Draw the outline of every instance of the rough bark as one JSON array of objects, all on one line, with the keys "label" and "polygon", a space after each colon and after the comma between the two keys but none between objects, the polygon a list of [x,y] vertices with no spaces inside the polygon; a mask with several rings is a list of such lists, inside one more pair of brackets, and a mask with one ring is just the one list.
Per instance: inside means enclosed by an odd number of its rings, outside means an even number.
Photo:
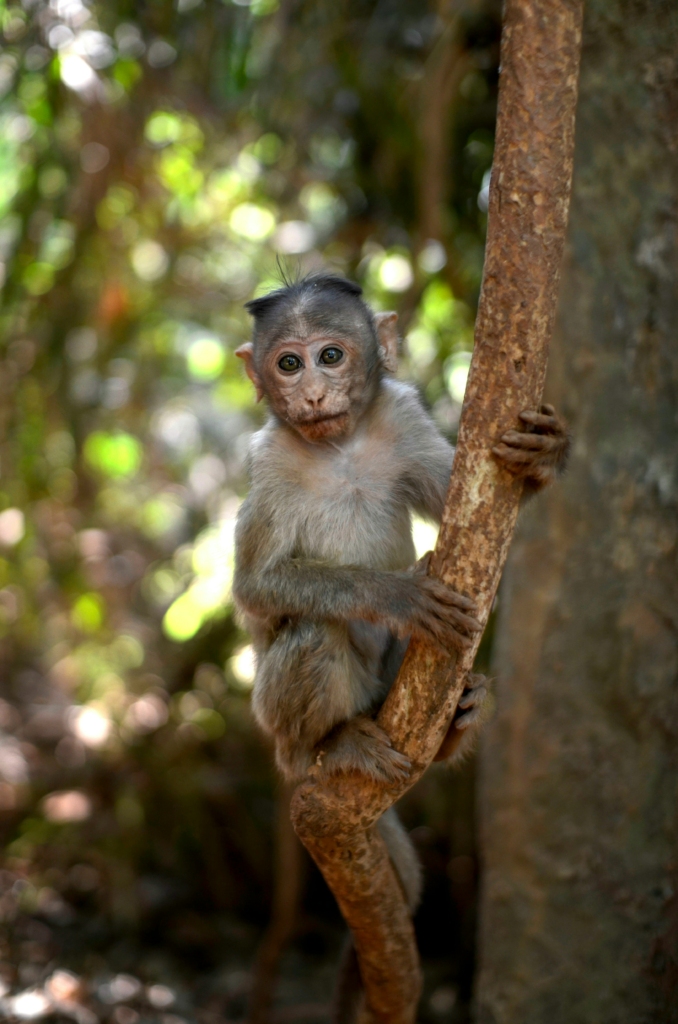
[{"label": "rough bark", "polygon": [[[545,374],[548,342],[554,317],[570,187],[581,14],[580,0],[508,0],[505,11],[495,165],[491,186],[486,260],[473,359],[460,426],[458,450],[438,543],[430,571],[477,601],[481,622],[487,620],[517,515],[522,486],[491,457],[491,447],[502,432],[518,424],[518,412],[539,403]],[[417,781],[436,753],[451,718],[475,654],[472,648],[456,661],[420,643],[412,642],[397,680],[379,716],[379,723],[414,766],[409,781],[398,787],[382,787],[357,776],[303,783],[291,804],[295,828],[325,876],[354,935],[371,1019],[392,1024],[413,1022],[420,988],[418,961],[410,916],[381,838],[373,826],[384,810]]]},{"label": "rough bark", "polygon": [[667,1024],[678,1021],[678,581],[678,345],[678,7],[673,3],[589,0],[585,23],[572,212],[549,393],[572,422],[575,444],[569,475],[523,517],[502,587],[496,643],[497,713],[483,740],[481,793],[483,878],[478,1015],[481,1024]]}]

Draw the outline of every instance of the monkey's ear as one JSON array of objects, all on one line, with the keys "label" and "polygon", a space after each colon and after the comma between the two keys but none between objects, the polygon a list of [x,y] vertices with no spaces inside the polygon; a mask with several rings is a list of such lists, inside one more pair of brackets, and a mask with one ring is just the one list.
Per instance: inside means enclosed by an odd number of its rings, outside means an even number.
[{"label": "monkey's ear", "polygon": [[384,369],[391,373],[396,373],[398,364],[398,343],[397,312],[380,312],[375,314],[375,319],[379,344],[379,354]]},{"label": "monkey's ear", "polygon": [[257,372],[254,362],[254,351],[252,342],[248,342],[239,347],[235,352],[236,356],[242,359],[245,363],[246,372],[255,388],[257,398],[257,402],[262,401],[264,394],[261,384],[260,378]]}]

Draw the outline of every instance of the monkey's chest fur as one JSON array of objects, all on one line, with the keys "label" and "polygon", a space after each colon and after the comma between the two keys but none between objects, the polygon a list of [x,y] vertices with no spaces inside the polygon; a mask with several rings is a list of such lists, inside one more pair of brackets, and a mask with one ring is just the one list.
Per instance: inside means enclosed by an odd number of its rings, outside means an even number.
[{"label": "monkey's chest fur", "polygon": [[295,554],[340,564],[356,564],[390,570],[407,568],[415,560],[409,511],[399,492],[399,459],[388,439],[366,434],[353,438],[342,447],[316,446],[295,463],[295,470],[290,481],[293,489],[292,519],[295,530]]}]

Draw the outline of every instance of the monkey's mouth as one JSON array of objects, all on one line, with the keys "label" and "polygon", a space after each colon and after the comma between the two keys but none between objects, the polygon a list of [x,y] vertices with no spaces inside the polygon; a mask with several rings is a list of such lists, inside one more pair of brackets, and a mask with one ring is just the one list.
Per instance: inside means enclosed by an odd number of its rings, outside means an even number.
[{"label": "monkey's mouth", "polygon": [[298,421],[298,426],[307,426],[325,423],[345,419],[349,413],[345,412],[338,412],[318,415],[311,418]]},{"label": "monkey's mouth", "polygon": [[349,412],[340,412],[339,413],[318,415],[311,419],[298,420],[295,425],[301,434],[309,440],[319,440],[329,437],[339,436],[344,432],[349,422]]}]

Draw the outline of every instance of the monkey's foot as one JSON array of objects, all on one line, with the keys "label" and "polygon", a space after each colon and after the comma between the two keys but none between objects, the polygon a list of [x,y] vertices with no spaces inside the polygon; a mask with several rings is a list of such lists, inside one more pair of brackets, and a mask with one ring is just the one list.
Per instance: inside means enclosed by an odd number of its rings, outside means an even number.
[{"label": "monkey's foot", "polygon": [[489,695],[487,687],[487,678],[481,674],[469,674],[466,679],[464,691],[458,703],[453,722],[456,729],[462,731],[472,726],[482,718],[484,708]]},{"label": "monkey's foot", "polygon": [[539,412],[523,411],[519,417],[528,428],[524,431],[511,430],[502,435],[500,443],[491,450],[506,469],[516,476],[530,482],[534,488],[538,489],[550,483],[565,467],[568,458],[571,442],[570,434],[564,423],[556,414],[552,405],[542,405]]},{"label": "monkey's foot", "polygon": [[469,736],[475,733],[485,720],[488,713],[488,700],[489,696],[486,677],[481,674],[469,674],[466,679],[464,690],[460,699],[454,716],[439,750],[434,759],[438,761],[461,755],[469,745]]},{"label": "monkey's foot", "polygon": [[318,754],[315,767],[311,770],[313,774],[319,773],[360,772],[381,781],[398,782],[408,777],[412,763],[403,755],[394,749],[388,736],[373,720],[365,716],[358,716],[337,729],[318,747]]}]

